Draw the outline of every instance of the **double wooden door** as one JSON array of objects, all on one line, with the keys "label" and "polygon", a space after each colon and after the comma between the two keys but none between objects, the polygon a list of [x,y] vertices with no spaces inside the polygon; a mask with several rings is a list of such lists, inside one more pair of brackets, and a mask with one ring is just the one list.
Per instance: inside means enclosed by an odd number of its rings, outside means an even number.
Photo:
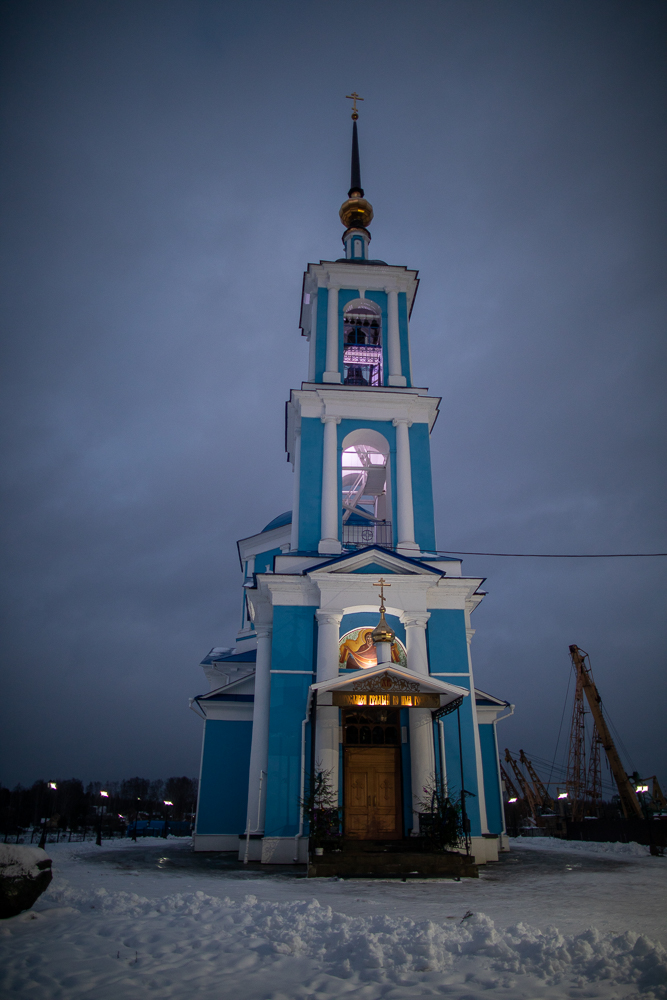
[{"label": "double wooden door", "polygon": [[344,747],[344,835],[353,839],[371,840],[402,839],[400,747],[379,746],[375,747]]}]

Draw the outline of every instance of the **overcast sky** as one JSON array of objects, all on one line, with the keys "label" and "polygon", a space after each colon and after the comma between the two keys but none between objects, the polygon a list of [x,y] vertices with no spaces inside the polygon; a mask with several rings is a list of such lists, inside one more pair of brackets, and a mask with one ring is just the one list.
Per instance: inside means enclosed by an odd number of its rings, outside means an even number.
[{"label": "overcast sky", "polygon": [[[4,684],[1,782],[197,774],[202,726],[186,699],[207,689],[198,661],[214,645],[233,645],[241,608],[236,543],[291,506],[292,474],[284,453],[284,401],[307,374],[307,346],[297,330],[302,273],[309,262],[342,256],[339,208],[349,185],[350,107],[344,95],[359,91],[362,182],[374,209],[372,256],[420,270],[421,283],[411,323],[414,381],[444,399],[431,441],[439,548],[503,552],[665,552],[665,209],[667,8],[663,2],[396,0],[313,2],[168,0],[2,3],[3,214]],[[500,745],[552,758],[570,672],[569,643],[588,650],[605,704],[638,770],[667,778],[664,559],[540,561],[474,557],[464,560],[465,574],[485,576],[488,596],[474,616],[473,656],[477,685],[516,704],[515,717],[501,725]]]}]

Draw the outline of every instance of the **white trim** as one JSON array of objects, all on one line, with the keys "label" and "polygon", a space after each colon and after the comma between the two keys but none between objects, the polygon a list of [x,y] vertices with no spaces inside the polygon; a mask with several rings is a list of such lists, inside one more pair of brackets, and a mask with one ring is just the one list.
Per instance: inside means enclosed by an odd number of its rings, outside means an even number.
[{"label": "white trim", "polygon": [[272,669],[270,672],[273,674],[306,674],[311,676],[315,674],[314,670],[306,671],[308,670],[290,670]]},{"label": "white trim", "polygon": [[471,673],[467,672],[435,672],[431,671],[431,676],[450,676],[469,677]]}]

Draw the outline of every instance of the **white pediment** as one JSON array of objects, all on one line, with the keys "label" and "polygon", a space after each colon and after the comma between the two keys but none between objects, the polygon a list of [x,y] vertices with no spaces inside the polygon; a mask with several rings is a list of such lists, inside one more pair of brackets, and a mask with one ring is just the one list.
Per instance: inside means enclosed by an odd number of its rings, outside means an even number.
[{"label": "white pediment", "polygon": [[[365,704],[387,705],[391,707],[419,707],[420,695],[437,696],[439,702],[429,707],[443,707],[461,698],[469,695],[469,691],[465,688],[442,681],[428,675],[419,674],[393,664],[383,663],[374,668],[347,672],[333,679],[312,685],[311,691],[317,694],[318,705],[334,704],[334,692],[354,696],[366,696]],[[388,701],[369,701],[370,696],[374,698],[387,696]]]},{"label": "white pediment", "polygon": [[372,565],[378,567],[379,571],[397,575],[418,576],[426,576],[435,582],[444,575],[441,569],[433,569],[417,560],[395,554],[383,548],[374,547],[338,558],[317,567],[310,571],[311,575],[330,574],[357,574],[362,575],[364,568]]}]

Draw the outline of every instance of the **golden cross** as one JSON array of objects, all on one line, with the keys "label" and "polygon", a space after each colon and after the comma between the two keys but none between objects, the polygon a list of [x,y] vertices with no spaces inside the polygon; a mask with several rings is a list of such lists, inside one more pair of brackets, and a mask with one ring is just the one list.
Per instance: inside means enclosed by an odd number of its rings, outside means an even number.
[{"label": "golden cross", "polygon": [[350,95],[346,95],[346,99],[350,99],[353,100],[353,114],[358,114],[357,103],[356,105],[357,100],[363,101],[364,99],[359,96],[355,91]]},{"label": "golden cross", "polygon": [[390,588],[391,584],[386,582],[383,578],[380,578],[379,582],[372,585],[380,587],[381,593],[380,592],[381,602],[381,607],[384,611],[384,587],[386,586]]}]

